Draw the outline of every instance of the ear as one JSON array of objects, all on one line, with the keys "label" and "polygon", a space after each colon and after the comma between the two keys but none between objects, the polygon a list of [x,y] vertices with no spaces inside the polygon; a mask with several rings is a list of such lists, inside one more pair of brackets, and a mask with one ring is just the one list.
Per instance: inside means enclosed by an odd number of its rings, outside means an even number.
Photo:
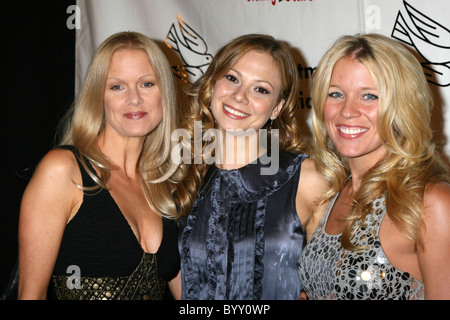
[{"label": "ear", "polygon": [[284,105],[285,101],[283,98],[274,108],[270,117],[271,120],[275,120],[279,115]]}]

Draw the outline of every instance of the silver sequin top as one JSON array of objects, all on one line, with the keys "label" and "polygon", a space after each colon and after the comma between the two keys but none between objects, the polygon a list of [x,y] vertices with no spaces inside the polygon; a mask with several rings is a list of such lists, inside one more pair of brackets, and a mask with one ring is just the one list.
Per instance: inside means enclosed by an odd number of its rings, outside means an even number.
[{"label": "silver sequin top", "polygon": [[304,249],[298,264],[299,275],[305,291],[310,299],[397,299],[424,299],[424,292],[423,285],[408,273],[397,269],[390,262],[382,249],[379,237],[379,230],[382,220],[386,213],[385,197],[381,196],[373,202],[373,212],[367,215],[362,225],[355,234],[354,241],[368,248],[360,253],[344,249],[341,245],[341,235],[330,235],[325,232],[325,228],[329,215],[338,195],[336,195],[330,203],[309,243]]}]

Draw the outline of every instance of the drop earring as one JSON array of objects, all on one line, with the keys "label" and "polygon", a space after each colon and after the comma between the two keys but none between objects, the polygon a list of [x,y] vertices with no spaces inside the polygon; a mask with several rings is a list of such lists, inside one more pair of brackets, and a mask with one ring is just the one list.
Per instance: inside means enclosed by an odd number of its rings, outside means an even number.
[{"label": "drop earring", "polygon": [[272,133],[272,129],[273,119],[270,119],[270,121],[271,121],[269,125],[268,134],[271,134]]}]

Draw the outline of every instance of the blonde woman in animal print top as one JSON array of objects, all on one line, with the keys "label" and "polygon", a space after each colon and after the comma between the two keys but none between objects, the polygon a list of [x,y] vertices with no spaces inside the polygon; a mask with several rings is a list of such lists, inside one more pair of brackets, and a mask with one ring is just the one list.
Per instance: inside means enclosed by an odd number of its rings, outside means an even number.
[{"label": "blonde woman in animal print top", "polygon": [[444,164],[431,140],[430,111],[433,101],[422,67],[413,54],[397,42],[383,35],[369,34],[341,37],[324,56],[315,72],[313,87],[313,102],[314,152],[317,168],[329,181],[332,187],[322,200],[331,202],[316,231],[303,253],[299,263],[299,273],[308,299],[450,299],[450,189],[448,167]]}]

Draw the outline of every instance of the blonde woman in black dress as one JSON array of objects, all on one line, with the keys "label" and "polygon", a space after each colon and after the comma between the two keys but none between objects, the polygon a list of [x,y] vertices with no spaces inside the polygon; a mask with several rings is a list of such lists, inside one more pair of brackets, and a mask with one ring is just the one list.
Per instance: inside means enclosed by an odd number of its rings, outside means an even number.
[{"label": "blonde woman in black dress", "polygon": [[[19,232],[19,299],[43,299],[55,297],[61,299],[163,299],[167,283],[176,299],[180,297],[179,260],[177,248],[175,219],[177,212],[172,196],[172,190],[179,176],[179,166],[170,159],[171,142],[170,135],[176,124],[176,96],[170,67],[163,53],[154,42],[144,35],[133,32],[124,32],[113,35],[104,41],[93,57],[82,89],[72,111],[61,145],[48,153],[41,161],[25,191],[21,206]],[[50,287],[51,297],[46,294],[50,283]]]}]

